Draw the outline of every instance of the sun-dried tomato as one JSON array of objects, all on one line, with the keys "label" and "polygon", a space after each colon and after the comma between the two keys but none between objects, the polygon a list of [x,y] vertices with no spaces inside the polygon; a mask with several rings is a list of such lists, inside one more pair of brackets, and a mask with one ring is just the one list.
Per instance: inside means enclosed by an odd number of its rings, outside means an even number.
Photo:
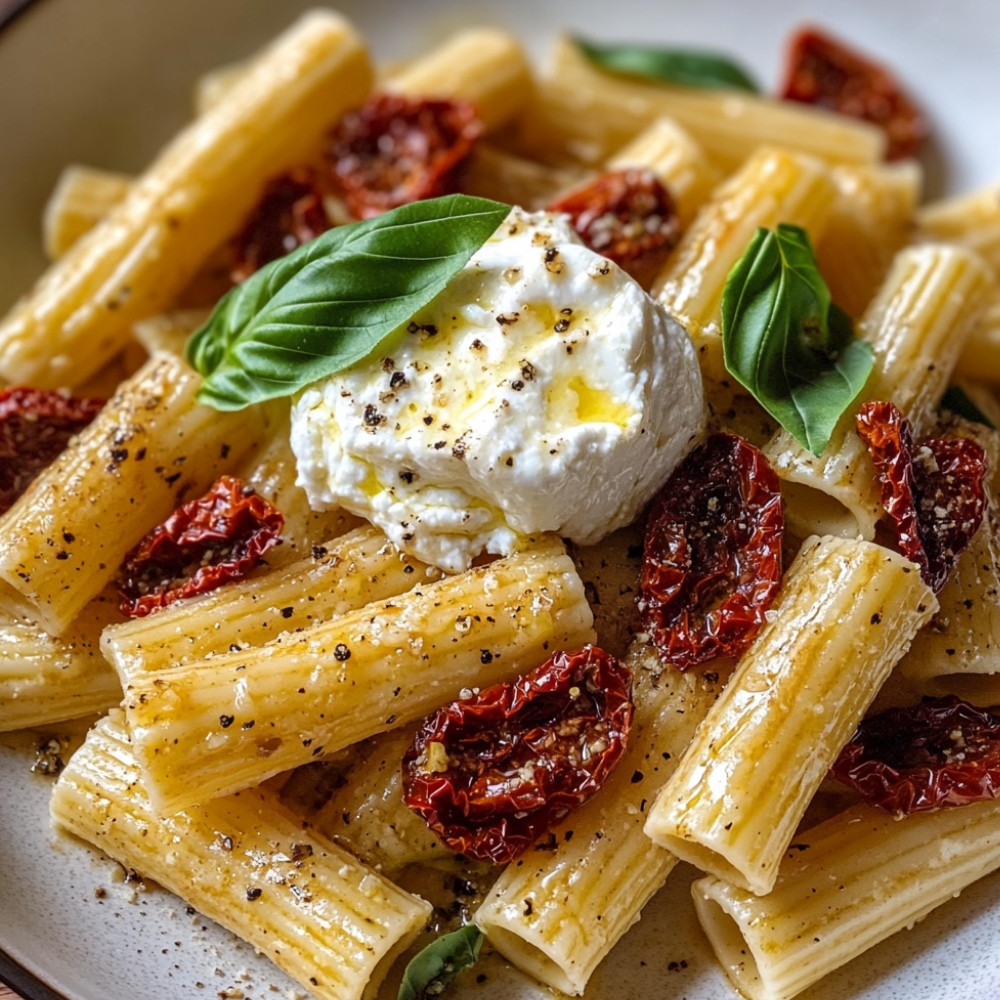
[{"label": "sun-dried tomato", "polygon": [[442,708],[422,723],[403,759],[404,799],[451,850],[504,864],[527,850],[540,836],[598,790],[624,753],[632,718],[631,674],[613,655],[589,645],[576,652],[560,652],[516,681],[500,684]]},{"label": "sun-dried tomato", "polygon": [[986,506],[984,487],[986,456],[981,446],[970,439],[955,437],[927,438],[915,449],[909,424],[895,405],[889,402],[873,401],[862,405],[856,419],[857,430],[872,457],[881,491],[881,502],[891,524],[899,552],[920,567],[923,579],[936,594],[942,589],[958,557],[981,525]]},{"label": "sun-dried tomato", "polygon": [[122,612],[131,617],[142,617],[179,599],[207,592],[230,580],[240,579],[256,566],[267,551],[279,542],[285,517],[274,506],[235,477],[223,475],[203,496],[184,504],[136,545],[123,562],[118,581]]},{"label": "sun-dried tomato", "polygon": [[639,603],[642,625],[663,658],[681,671],[721,655],[740,656],[757,633],[780,585],[784,518],[778,478],[761,452],[747,441],[735,435],[715,434],[688,454],[672,474],[653,502],[646,526]]},{"label": "sun-dried tomato", "polygon": [[555,200],[549,206],[550,211],[569,213],[575,230],[590,248],[614,261],[634,276],[655,273],[679,240],[680,225],[675,203],[669,192],[651,170],[627,169],[608,172]]},{"label": "sun-dried tomato", "polygon": [[941,698],[927,699],[915,706],[891,709],[862,721],[851,740],[840,753],[831,770],[833,776],[855,788],[868,803],[898,815],[966,804],[1000,796],[1000,717],[987,709],[976,707],[952,694]]},{"label": "sun-dried tomato", "polygon": [[85,428],[103,407],[105,400],[94,398],[75,398],[61,392],[25,387],[11,387],[0,391],[0,515],[9,509],[36,476],[50,464],[65,448],[71,438]]},{"label": "sun-dried tomato", "polygon": [[888,137],[887,158],[893,160],[915,156],[929,133],[923,113],[886,67],[863,56],[827,34],[813,28],[807,28],[795,34],[788,44],[784,82],[778,93],[782,98],[811,104],[868,121],[882,128]]},{"label": "sun-dried tomato", "polygon": [[375,95],[358,110],[345,114],[331,134],[327,154],[334,187],[341,195],[350,213],[357,219],[370,218],[393,208],[419,200],[455,192],[459,172],[482,131],[482,125],[474,106],[468,101],[420,98],[384,93]]},{"label": "sun-dried tomato", "polygon": [[256,208],[241,232],[232,240],[231,247],[234,260],[230,272],[231,280],[238,285],[265,264],[288,253],[329,229],[331,222],[324,207],[321,189],[315,171],[307,168],[297,168],[272,180],[267,186]]}]

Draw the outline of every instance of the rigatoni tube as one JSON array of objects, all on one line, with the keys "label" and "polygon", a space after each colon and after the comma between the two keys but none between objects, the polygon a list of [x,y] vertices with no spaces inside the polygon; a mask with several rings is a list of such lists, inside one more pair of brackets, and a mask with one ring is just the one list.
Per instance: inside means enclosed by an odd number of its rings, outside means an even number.
[{"label": "rigatoni tube", "polygon": [[595,160],[605,159],[658,117],[671,117],[697,140],[711,159],[727,172],[734,169],[761,145],[781,146],[839,163],[875,162],[883,158],[886,137],[868,123],[809,107],[732,90],[712,90],[640,81],[597,69],[570,39],[561,39],[555,47],[539,86],[539,99],[525,138],[543,155],[548,144],[559,143]]},{"label": "rigatoni tube", "polygon": [[855,430],[856,408],[865,400],[892,400],[910,421],[916,441],[929,433],[937,416],[937,409],[961,350],[986,303],[994,281],[987,267],[974,252],[957,246],[930,244],[906,248],[897,254],[888,273],[859,322],[858,332],[874,349],[875,365],[857,401],[843,414],[822,454],[817,456],[796,443],[786,431],[779,431],[763,449],[783,482],[789,524],[798,534],[829,533],[873,539],[876,523],[882,515],[878,486],[867,450]]},{"label": "rigatoni tube", "polygon": [[411,96],[462,99],[473,102],[486,129],[492,131],[509,122],[531,98],[533,87],[531,72],[524,49],[515,37],[500,29],[483,27],[457,33],[420,58],[387,77],[381,84],[382,89]]},{"label": "rigatoni tube", "polygon": [[270,178],[308,159],[319,150],[323,133],[343,112],[365,99],[373,74],[361,38],[347,21],[331,12],[313,12],[281,35],[221,102],[178,134],[109,215],[53,266],[29,295],[0,323],[0,380],[51,388],[80,385],[126,344],[133,322],[169,307],[211,252],[242,225]]},{"label": "rigatoni tube", "polygon": [[936,610],[936,600],[914,565],[890,550],[864,541],[828,537],[807,539],[787,573],[769,622],[742,658],[722,697],[713,706],[678,767],[653,804],[644,828],[654,842],[707,871],[758,894],[771,891],[782,857],[807,807],[828,769],[916,632]]},{"label": "rigatoni tube", "polygon": [[105,711],[121,701],[121,684],[114,670],[101,654],[99,643],[101,630],[107,623],[120,619],[115,594],[107,591],[90,603],[62,638],[50,636],[38,625],[22,617],[0,613],[0,732],[43,726]]},{"label": "rigatoni tube", "polygon": [[357,529],[316,548],[311,556],[239,582],[235,582],[200,597],[175,602],[155,614],[118,623],[106,629],[101,638],[101,649],[127,685],[137,683],[144,674],[201,661],[211,670],[213,654],[259,646],[281,635],[342,616],[374,601],[384,600],[442,577],[442,573],[401,553],[378,529],[370,526]]},{"label": "rigatoni tube", "polygon": [[646,804],[675,767],[680,755],[720,688],[719,675],[664,671],[656,652],[643,641],[635,641],[625,661],[635,677],[635,715],[627,753],[597,795],[582,806],[531,851],[505,869],[473,917],[493,946],[509,961],[553,989],[580,996],[597,965],[639,917],[642,909],[676,865],[676,855],[651,845],[642,830]]},{"label": "rigatoni tube", "polygon": [[206,660],[127,679],[125,706],[135,748],[154,807],[164,813],[259,782],[272,775],[416,719],[458,697],[462,689],[486,686],[512,677],[544,661],[556,648],[574,649],[593,639],[592,615],[579,577],[560,540],[548,537],[517,553],[296,633],[289,633],[262,647],[225,653]]},{"label": "rigatoni tube", "polygon": [[743,995],[753,1000],[787,1000],[892,934],[915,923],[977,879],[1000,867],[1000,799],[897,818],[874,807],[859,805],[797,836],[796,846],[784,858],[773,891],[760,897],[718,877],[705,877],[691,886],[699,919],[727,975]]},{"label": "rigatoni tube", "polygon": [[[411,725],[382,734],[355,747],[356,756],[342,782],[338,781],[329,799],[306,815],[311,826],[392,878],[412,864],[445,865],[456,857],[418,813],[406,806],[403,798],[401,761],[413,738],[415,727]],[[311,782],[307,769],[299,769],[283,789],[283,794],[293,805],[297,804],[296,792]]]},{"label": "rigatoni tube", "polygon": [[257,788],[162,820],[150,807],[123,723],[116,712],[96,725],[60,776],[50,803],[55,825],[99,847],[124,866],[156,881],[205,915],[237,933],[321,1000],[358,1000],[372,995],[397,955],[416,937],[430,915],[431,905],[402,890],[334,844],[317,839],[282,808],[275,792]]},{"label": "rigatoni tube", "polygon": [[123,384],[86,429],[32,483],[0,520],[0,608],[36,620],[52,634],[60,635],[117,574],[120,564],[133,545],[184,502],[198,496],[268,432],[256,410],[222,414],[196,402],[201,377],[175,357],[166,354],[155,357]]},{"label": "rigatoni tube", "polygon": [[104,218],[125,196],[134,180],[130,175],[79,165],[70,165],[63,170],[46,204],[43,216],[43,243],[47,256],[54,261],[65,255],[78,240]]},{"label": "rigatoni tube", "polygon": [[914,208],[919,198],[922,175],[919,165],[913,160],[898,163],[845,166],[834,167],[831,172],[837,193],[828,224],[815,248],[820,270],[830,289],[833,301],[850,316],[856,318],[860,316],[877,290],[895,255],[910,239]]}]

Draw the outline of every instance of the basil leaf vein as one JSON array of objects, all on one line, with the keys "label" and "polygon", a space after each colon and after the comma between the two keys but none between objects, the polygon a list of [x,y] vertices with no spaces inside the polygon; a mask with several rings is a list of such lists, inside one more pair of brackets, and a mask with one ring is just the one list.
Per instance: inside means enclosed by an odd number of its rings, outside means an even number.
[{"label": "basil leaf vein", "polygon": [[222,298],[205,325],[193,334],[187,345],[187,360],[205,377],[198,399],[220,410],[240,409],[255,402],[292,393],[367,356],[423,306],[432,300],[498,228],[510,210],[507,204],[463,195],[451,195],[406,205],[369,220],[331,229],[293,252],[266,265]]},{"label": "basil leaf vein", "polygon": [[822,453],[839,419],[861,391],[874,363],[874,354],[869,343],[855,338],[850,318],[832,302],[829,289],[821,274],[807,232],[796,226],[780,223],[774,232],[760,228],[728,276],[722,300],[722,342],[725,367],[801,445],[817,455]]},{"label": "basil leaf vein", "polygon": [[[437,997],[459,972],[475,964],[478,959],[484,937],[483,932],[473,924],[468,924],[453,932],[442,935],[419,952],[406,967],[396,1000],[424,1000],[429,996]],[[429,990],[430,986],[434,987],[433,994]]]},{"label": "basil leaf vein", "polygon": [[715,53],[690,49],[670,48],[642,45],[621,45],[597,43],[577,37],[572,40],[589,60],[603,70],[684,86],[712,89],[730,88],[759,94],[760,88],[750,74],[728,57]]}]

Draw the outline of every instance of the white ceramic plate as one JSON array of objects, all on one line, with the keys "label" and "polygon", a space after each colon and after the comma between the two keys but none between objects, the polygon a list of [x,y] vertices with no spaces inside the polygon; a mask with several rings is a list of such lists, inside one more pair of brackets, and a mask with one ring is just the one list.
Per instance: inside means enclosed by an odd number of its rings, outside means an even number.
[{"label": "white ceramic plate", "polygon": [[[38,0],[0,32],[0,308],[5,307],[42,267],[37,218],[61,166],[70,160],[129,171],[140,168],[188,114],[191,83],[199,72],[241,56],[288,23],[305,2],[258,0]],[[1000,116],[992,107],[996,41],[1000,36],[1000,6],[983,0],[842,0],[828,4],[812,0],[687,0],[550,3],[509,0],[500,5],[452,0],[345,0],[340,6],[371,38],[377,57],[389,59],[422,50],[456,27],[486,21],[516,29],[539,56],[560,27],[614,40],[707,45],[738,55],[769,86],[777,79],[782,43],[790,28],[811,20],[887,59],[930,113],[938,147],[928,174],[933,191],[964,191],[1000,177]],[[71,1000],[185,1000],[239,985],[247,998],[302,995],[288,980],[250,950],[158,890],[139,891],[116,880],[116,867],[81,846],[53,838],[47,823],[48,781],[30,773],[32,738],[19,734],[0,738],[0,972],[33,1000],[49,1000],[53,990]],[[913,930],[897,935],[802,996],[814,1000],[959,1000],[1000,995],[1000,876],[979,882]],[[719,1000],[733,995],[696,930],[682,870],[597,973],[586,995],[603,1000]],[[468,981],[455,998],[533,1000],[550,995],[496,961],[485,964],[483,983]]]}]

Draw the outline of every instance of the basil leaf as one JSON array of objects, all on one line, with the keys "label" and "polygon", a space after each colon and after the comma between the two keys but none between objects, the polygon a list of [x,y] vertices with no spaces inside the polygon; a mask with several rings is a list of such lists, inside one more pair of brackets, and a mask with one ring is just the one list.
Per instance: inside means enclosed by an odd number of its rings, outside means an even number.
[{"label": "basil leaf", "polygon": [[861,391],[874,363],[874,354],[868,342],[854,338],[850,318],[831,302],[830,292],[818,268],[807,232],[798,227],[781,223],[775,231],[760,229],[727,278],[722,301],[722,344],[726,368],[800,444],[818,456],[824,449],[839,418]]},{"label": "basil leaf", "polygon": [[953,385],[946,390],[941,400],[940,407],[973,423],[979,423],[991,429],[996,429],[992,421],[968,395],[961,387]]},{"label": "basil leaf", "polygon": [[419,309],[432,300],[497,229],[510,210],[506,204],[462,195],[451,195],[406,205],[369,220],[331,229],[293,252],[266,265],[222,298],[206,324],[194,333],[187,346],[187,359],[205,378],[198,399],[220,410],[236,410],[261,400],[288,395],[369,355]]},{"label": "basil leaf", "polygon": [[596,43],[574,37],[574,42],[590,61],[604,70],[684,86],[713,89],[726,88],[758,93],[760,88],[751,76],[740,66],[726,57],[714,53],[684,49],[672,49],[641,45],[617,45]]},{"label": "basil leaf", "polygon": [[400,987],[397,1000],[424,1000],[429,997],[438,997],[457,974],[477,961],[484,937],[483,932],[473,924],[468,924],[458,930],[441,936],[420,951],[407,965]]}]

